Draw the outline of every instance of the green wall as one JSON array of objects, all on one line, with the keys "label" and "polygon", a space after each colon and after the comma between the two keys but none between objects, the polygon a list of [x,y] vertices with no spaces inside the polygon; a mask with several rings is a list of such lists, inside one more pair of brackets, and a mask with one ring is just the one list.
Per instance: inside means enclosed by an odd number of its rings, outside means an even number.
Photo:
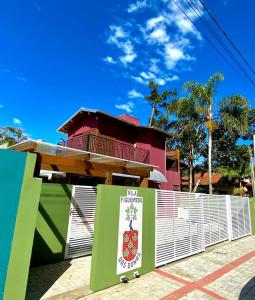
[{"label": "green wall", "polygon": [[36,158],[36,154],[22,153],[6,150],[0,150],[0,237],[1,235],[0,244],[0,299],[9,300],[23,300],[25,297],[31,254],[33,240],[38,206],[41,187],[41,180],[33,177]]},{"label": "green wall", "polygon": [[43,183],[38,212],[36,226],[33,248],[31,263],[32,266],[52,263],[64,260],[69,218],[71,200],[72,186],[70,185],[46,183]]},{"label": "green wall", "polygon": [[250,198],[250,206],[251,220],[252,230],[252,234],[255,235],[255,198],[253,197],[254,198]]},{"label": "green wall", "polygon": [[139,270],[140,274],[144,274],[153,270],[155,266],[155,190],[151,189],[127,187],[100,185],[97,191],[97,199],[95,227],[93,246],[91,270],[90,287],[91,290],[96,291],[118,284],[121,276],[126,275],[129,279],[133,279],[133,273],[137,270],[133,270],[124,274],[116,275],[118,239],[119,223],[120,197],[126,195],[128,189],[134,190],[138,190],[138,196],[143,198],[143,216],[142,259],[142,266]]}]

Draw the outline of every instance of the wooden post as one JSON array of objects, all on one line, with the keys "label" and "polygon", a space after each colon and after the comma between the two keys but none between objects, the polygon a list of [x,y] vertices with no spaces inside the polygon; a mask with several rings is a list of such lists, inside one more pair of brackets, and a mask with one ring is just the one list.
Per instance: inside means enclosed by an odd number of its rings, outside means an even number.
[{"label": "wooden post", "polygon": [[107,172],[106,179],[105,180],[105,184],[108,185],[112,185],[112,173],[111,172]]},{"label": "wooden post", "polygon": [[149,178],[142,178],[142,180],[140,182],[140,187],[143,187],[148,188],[148,182],[149,184],[148,179]]}]

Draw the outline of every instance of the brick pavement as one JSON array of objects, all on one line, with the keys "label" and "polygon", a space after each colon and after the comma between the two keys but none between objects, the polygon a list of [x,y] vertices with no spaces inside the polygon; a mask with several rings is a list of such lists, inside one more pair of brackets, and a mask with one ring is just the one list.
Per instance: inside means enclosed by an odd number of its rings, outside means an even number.
[{"label": "brick pavement", "polygon": [[[96,300],[101,299],[127,299],[131,300],[146,299],[204,299],[233,299],[248,300],[255,299],[255,237],[247,237],[236,241],[222,243],[209,248],[204,252],[194,256],[169,264],[139,278],[131,281],[127,284],[121,284],[93,294],[86,287],[86,289],[76,290],[76,293],[67,293],[48,299],[61,299],[65,300],[80,299]],[[62,275],[48,291],[44,294],[43,299],[55,294],[57,289],[59,294],[68,290],[68,282],[71,280],[73,288],[82,286],[81,281],[75,278],[81,278],[88,283],[88,274],[84,275],[84,268],[81,267],[79,261],[82,262],[82,259],[76,259],[77,263],[70,261],[76,275],[71,275],[71,267],[67,269],[68,275]],[[87,282],[83,277],[87,275]],[[40,298],[29,298],[35,300]],[[87,257],[87,267],[89,262]]]}]

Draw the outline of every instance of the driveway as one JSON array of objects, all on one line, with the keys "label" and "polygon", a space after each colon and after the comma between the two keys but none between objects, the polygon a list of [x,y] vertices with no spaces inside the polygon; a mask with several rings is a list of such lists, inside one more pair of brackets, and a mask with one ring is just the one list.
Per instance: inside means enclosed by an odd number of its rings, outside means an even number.
[{"label": "driveway", "polygon": [[[90,300],[101,299],[130,299],[149,299],[226,299],[255,299],[255,237],[247,237],[236,241],[230,242],[225,242],[208,248],[205,252],[167,265],[159,268],[154,271],[139,278],[131,281],[127,284],[121,284],[105,290],[92,294],[89,290],[87,285],[81,288],[81,284],[77,282],[76,289],[74,284],[72,285],[74,290],[69,292],[61,293],[61,289],[57,290],[59,295],[48,298],[52,300],[65,299],[86,299]],[[65,280],[62,275],[63,282],[57,286],[65,286]],[[77,279],[82,277],[80,276],[76,272]],[[48,297],[53,293],[47,292]]]}]

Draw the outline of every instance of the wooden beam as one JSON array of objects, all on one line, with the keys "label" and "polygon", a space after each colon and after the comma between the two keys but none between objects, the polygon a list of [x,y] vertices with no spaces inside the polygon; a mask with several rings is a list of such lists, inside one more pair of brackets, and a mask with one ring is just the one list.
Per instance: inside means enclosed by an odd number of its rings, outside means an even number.
[{"label": "wooden beam", "polygon": [[107,172],[106,175],[105,184],[110,185],[112,185],[112,173],[111,172]]},{"label": "wooden beam", "polygon": [[148,188],[148,182],[149,184],[148,179],[149,178],[142,178],[142,179],[140,183],[140,187]]},{"label": "wooden beam", "polygon": [[32,152],[36,150],[36,143],[34,142],[30,142],[32,143],[26,143],[19,145],[15,145],[11,150],[19,151],[23,152],[24,151],[29,152],[27,151]]},{"label": "wooden beam", "polygon": [[72,171],[76,170],[78,174],[83,174],[85,175],[92,172],[92,171],[101,173],[100,174],[109,172],[114,173],[118,173],[130,175],[134,175],[144,177],[150,177],[150,167],[146,168],[134,168],[130,169],[117,164],[116,165],[112,163],[111,164],[101,163],[90,162],[83,159],[72,157],[64,157],[53,155],[45,154],[41,154],[41,163],[42,165],[41,170],[43,167],[43,165],[49,165],[53,168],[59,169],[60,167],[68,171],[64,172],[75,173]]},{"label": "wooden beam", "polygon": [[99,177],[106,178],[107,174],[108,173],[98,170],[88,170],[83,168],[79,168],[70,166],[53,165],[47,164],[42,164],[41,167],[41,169],[45,170],[61,172],[75,174],[86,176]]}]

